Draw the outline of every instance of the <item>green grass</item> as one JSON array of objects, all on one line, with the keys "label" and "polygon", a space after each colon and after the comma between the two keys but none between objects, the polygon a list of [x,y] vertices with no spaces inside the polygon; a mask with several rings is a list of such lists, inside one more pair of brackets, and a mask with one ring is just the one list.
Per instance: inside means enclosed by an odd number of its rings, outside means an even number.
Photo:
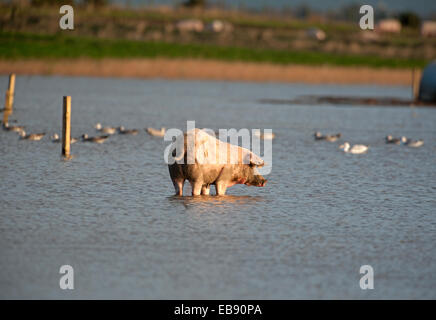
[{"label": "green grass", "polygon": [[175,58],[198,58],[231,61],[264,62],[279,64],[296,64],[319,65],[325,64],[343,66],[361,66],[399,68],[424,67],[428,61],[416,59],[399,59],[374,56],[343,55],[313,51],[308,52],[265,49],[253,49],[241,47],[224,47],[212,45],[192,44],[181,44],[158,42],[148,42],[124,40],[115,40],[59,35],[43,35],[19,33],[10,33],[0,32],[0,58],[7,59],[44,58],[75,58],[86,57],[98,59],[105,58],[154,58],[158,57]]}]

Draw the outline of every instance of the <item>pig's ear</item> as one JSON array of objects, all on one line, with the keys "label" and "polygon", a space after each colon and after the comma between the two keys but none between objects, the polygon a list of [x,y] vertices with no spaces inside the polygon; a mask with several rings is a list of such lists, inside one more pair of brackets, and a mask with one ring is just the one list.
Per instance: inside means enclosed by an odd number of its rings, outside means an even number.
[{"label": "pig's ear", "polygon": [[265,163],[264,162],[260,157],[253,153],[251,153],[250,156],[250,165],[252,166],[263,167]]}]

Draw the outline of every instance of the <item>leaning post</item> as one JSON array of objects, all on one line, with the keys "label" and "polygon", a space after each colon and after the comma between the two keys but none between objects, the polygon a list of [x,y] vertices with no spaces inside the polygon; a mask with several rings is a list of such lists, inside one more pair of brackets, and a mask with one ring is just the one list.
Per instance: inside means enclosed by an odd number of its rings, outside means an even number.
[{"label": "leaning post", "polygon": [[15,88],[15,74],[13,73],[9,75],[9,83],[8,88],[6,92],[5,99],[5,105],[4,110],[3,123],[7,123],[9,115],[11,115],[13,111],[13,107]]}]

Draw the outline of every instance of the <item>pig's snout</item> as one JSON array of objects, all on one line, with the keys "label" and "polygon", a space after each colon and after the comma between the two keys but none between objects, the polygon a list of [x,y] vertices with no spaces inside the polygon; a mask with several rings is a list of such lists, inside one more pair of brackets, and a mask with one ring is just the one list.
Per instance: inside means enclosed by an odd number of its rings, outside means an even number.
[{"label": "pig's snout", "polygon": [[254,176],[256,177],[253,182],[253,183],[248,184],[250,185],[260,187],[264,187],[266,185],[267,181],[267,180],[260,176]]}]

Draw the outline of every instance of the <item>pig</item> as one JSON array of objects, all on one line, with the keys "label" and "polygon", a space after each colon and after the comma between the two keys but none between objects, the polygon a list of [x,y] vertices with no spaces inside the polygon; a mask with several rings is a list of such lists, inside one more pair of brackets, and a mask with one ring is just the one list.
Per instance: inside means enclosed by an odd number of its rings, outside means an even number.
[{"label": "pig", "polygon": [[[216,195],[225,195],[227,188],[237,184],[243,184],[250,186],[265,187],[267,180],[257,172],[256,168],[264,166],[264,161],[258,156],[249,150],[244,148],[221,141],[203,130],[196,128],[184,133],[184,149],[177,159],[175,149],[172,154],[176,162],[169,164],[169,173],[175,189],[176,195],[183,196],[183,186],[186,179],[190,182],[192,189],[192,196],[205,195],[210,195],[210,185],[215,185]],[[192,134],[192,138],[195,148],[193,152],[194,161],[189,165],[187,148],[188,138],[188,134]],[[223,154],[227,149],[227,159]],[[176,163],[182,159],[183,163]],[[222,158],[220,162],[220,149]]]}]

